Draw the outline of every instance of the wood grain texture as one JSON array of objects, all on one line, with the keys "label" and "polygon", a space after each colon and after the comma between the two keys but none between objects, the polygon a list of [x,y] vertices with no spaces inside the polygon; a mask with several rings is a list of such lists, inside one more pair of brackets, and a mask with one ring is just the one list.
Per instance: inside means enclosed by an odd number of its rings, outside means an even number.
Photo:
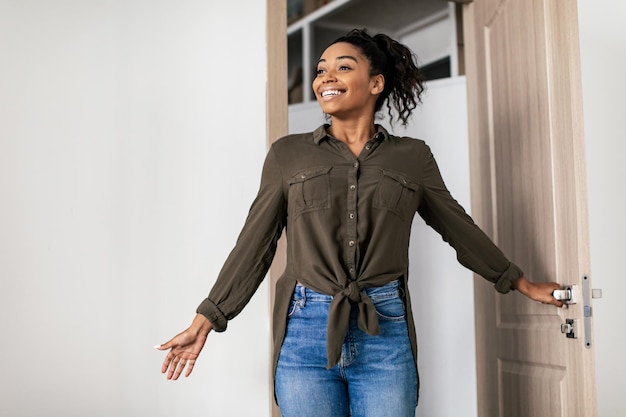
[{"label": "wood grain texture", "polygon": [[[582,275],[590,273],[582,117],[582,110],[576,3],[562,0],[484,0],[464,6],[464,17],[469,109],[472,200],[472,212],[475,219],[507,255],[525,270],[527,276],[534,281],[557,281],[563,284],[582,284]],[[596,416],[593,350],[584,347],[582,302],[563,311],[536,303],[518,295],[497,296],[491,287],[478,279],[475,287],[477,332],[479,416]],[[559,330],[566,317],[578,320],[579,339],[566,339]]]},{"label": "wood grain texture", "polygon": [[[268,147],[277,139],[287,134],[288,130],[288,115],[287,108],[288,104],[287,79],[287,15],[286,4],[285,0],[267,0],[267,117],[266,115],[267,125],[266,139]],[[276,254],[269,273],[270,287],[270,307],[273,309],[275,293],[275,284],[285,267],[286,263],[286,244],[284,234],[279,241]],[[271,416],[280,417],[280,412],[274,400],[274,395],[273,391],[269,393],[271,401]],[[269,375],[273,380],[273,369],[269,369]],[[273,316],[270,310],[267,315]],[[273,390],[273,382],[269,385]],[[269,357],[272,358],[272,350]],[[272,366],[272,359],[269,364]]]}]

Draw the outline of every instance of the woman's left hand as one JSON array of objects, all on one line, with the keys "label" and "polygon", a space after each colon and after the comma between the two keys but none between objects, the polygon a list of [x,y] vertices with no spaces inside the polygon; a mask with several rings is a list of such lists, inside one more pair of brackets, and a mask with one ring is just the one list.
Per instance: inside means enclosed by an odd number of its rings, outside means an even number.
[{"label": "woman's left hand", "polygon": [[191,373],[194,367],[196,361],[205,344],[208,335],[213,327],[209,320],[197,313],[190,327],[178,334],[167,342],[163,344],[155,346],[156,349],[164,351],[170,349],[162,365],[161,372],[167,374],[167,379],[177,380],[186,368],[185,376],[188,377]]},{"label": "woman's left hand", "polygon": [[537,283],[533,283],[529,281],[524,277],[522,277],[513,282],[513,287],[521,293],[531,299],[546,304],[551,304],[561,308],[564,305],[562,301],[556,299],[553,295],[553,291],[561,289],[561,285],[555,282]]}]

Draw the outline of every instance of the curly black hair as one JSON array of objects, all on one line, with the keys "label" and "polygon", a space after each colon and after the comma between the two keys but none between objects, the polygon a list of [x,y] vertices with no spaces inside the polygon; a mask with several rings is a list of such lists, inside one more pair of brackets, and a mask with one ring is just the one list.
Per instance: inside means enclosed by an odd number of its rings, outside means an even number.
[{"label": "curly black hair", "polygon": [[421,96],[424,90],[424,78],[418,68],[416,56],[409,48],[386,35],[381,33],[371,36],[366,29],[354,29],[337,39],[330,44],[345,42],[357,47],[368,60],[370,65],[370,76],[382,74],[385,80],[385,88],[376,101],[375,112],[379,112],[386,101],[390,121],[393,121],[393,107],[396,111],[398,119],[402,122],[402,125],[406,125],[412,112],[421,102]]}]

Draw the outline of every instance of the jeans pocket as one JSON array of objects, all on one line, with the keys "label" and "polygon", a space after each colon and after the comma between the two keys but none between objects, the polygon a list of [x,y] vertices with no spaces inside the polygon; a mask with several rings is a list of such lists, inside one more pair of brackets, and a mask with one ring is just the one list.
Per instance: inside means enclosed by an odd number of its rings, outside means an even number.
[{"label": "jeans pocket", "polygon": [[379,320],[388,321],[392,321],[396,322],[400,321],[404,321],[406,317],[405,307],[403,301],[398,297],[394,297],[392,298],[387,298],[378,300],[374,302],[374,303]]},{"label": "jeans pocket", "polygon": [[294,316],[297,312],[301,310],[301,301],[299,300],[292,300],[290,305],[287,317],[290,318]]}]

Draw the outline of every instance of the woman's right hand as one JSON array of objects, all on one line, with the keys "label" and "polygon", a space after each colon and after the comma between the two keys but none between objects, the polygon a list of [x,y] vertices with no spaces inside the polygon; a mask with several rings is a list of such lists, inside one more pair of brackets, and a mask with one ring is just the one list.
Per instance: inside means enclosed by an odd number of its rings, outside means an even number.
[{"label": "woman's right hand", "polygon": [[197,314],[190,327],[177,335],[167,342],[154,347],[161,351],[170,350],[163,363],[161,369],[161,373],[167,373],[167,379],[177,380],[186,367],[185,378],[190,375],[197,359],[206,341],[207,336],[212,329],[212,324],[204,315]]}]

